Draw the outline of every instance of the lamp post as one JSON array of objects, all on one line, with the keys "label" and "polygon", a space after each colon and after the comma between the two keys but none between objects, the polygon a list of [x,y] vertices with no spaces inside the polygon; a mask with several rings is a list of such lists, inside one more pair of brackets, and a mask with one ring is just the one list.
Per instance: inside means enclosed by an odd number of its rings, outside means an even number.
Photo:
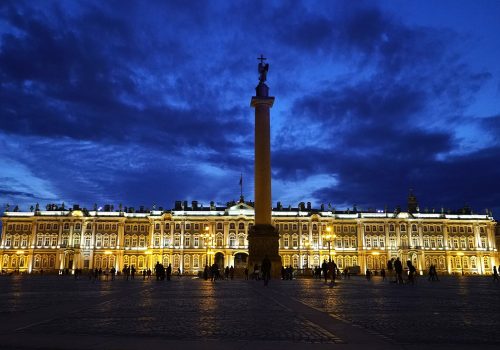
[{"label": "lamp post", "polygon": [[212,237],[212,235],[209,231],[209,227],[205,225],[204,230],[205,232],[201,235],[204,241],[204,242],[206,249],[206,266],[208,266],[209,245],[209,241]]},{"label": "lamp post", "polygon": [[[327,229],[327,234],[322,237],[327,241],[328,245],[329,255],[329,261],[331,261],[331,242],[333,239],[334,241],[336,237],[335,233],[331,233],[333,230],[331,226],[327,226],[326,231]],[[335,250],[335,247],[334,248]]]}]

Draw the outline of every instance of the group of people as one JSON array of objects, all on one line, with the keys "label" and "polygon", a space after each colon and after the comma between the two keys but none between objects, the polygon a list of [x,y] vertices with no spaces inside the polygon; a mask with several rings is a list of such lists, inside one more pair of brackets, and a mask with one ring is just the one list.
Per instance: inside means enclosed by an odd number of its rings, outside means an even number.
[{"label": "group of people", "polygon": [[226,268],[221,271],[218,264],[214,263],[210,266],[206,265],[205,266],[203,273],[203,278],[206,280],[210,279],[213,283],[217,280],[224,279],[229,280],[229,279],[233,280],[234,278],[234,268],[235,267],[231,266],[232,267],[226,266]]}]

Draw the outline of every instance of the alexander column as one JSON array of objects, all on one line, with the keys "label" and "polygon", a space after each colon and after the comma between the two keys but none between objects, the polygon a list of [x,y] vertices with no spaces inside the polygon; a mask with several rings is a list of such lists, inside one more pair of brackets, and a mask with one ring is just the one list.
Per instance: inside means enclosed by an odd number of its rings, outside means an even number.
[{"label": "alexander column", "polygon": [[263,259],[266,255],[271,261],[271,277],[277,277],[281,275],[281,259],[279,255],[279,236],[277,231],[271,223],[272,206],[271,203],[271,164],[270,141],[270,109],[273,105],[274,101],[274,97],[269,97],[269,88],[265,83],[269,66],[269,64],[264,64],[265,59],[262,55],[259,59],[261,61],[258,65],[259,79],[259,83],[256,89],[256,95],[251,98],[251,105],[255,110],[255,162],[254,166],[255,178],[255,223],[249,232],[248,236],[249,246],[249,269],[253,268],[255,264],[261,265]]}]

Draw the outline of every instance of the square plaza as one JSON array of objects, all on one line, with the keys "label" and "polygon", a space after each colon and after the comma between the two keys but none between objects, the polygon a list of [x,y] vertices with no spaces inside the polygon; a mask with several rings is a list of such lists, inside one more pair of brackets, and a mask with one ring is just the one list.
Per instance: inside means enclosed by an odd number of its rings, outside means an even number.
[{"label": "square plaza", "polygon": [[428,282],[424,275],[418,278],[415,285],[398,285],[374,276],[370,282],[361,277],[339,280],[333,288],[316,279],[303,278],[290,281],[272,280],[267,288],[257,281],[239,279],[211,281],[189,277],[175,277],[170,281],[157,281],[153,278],[144,280],[140,277],[128,281],[119,275],[115,281],[107,280],[95,281],[84,276],[77,280],[70,276],[3,276],[0,281],[2,327],[0,340],[3,348],[80,349],[129,349],[143,347],[231,349],[240,348],[287,349],[304,348],[308,349],[347,348],[470,348],[476,346],[492,349],[500,343],[498,298],[500,287],[491,277],[442,277],[438,282]]}]

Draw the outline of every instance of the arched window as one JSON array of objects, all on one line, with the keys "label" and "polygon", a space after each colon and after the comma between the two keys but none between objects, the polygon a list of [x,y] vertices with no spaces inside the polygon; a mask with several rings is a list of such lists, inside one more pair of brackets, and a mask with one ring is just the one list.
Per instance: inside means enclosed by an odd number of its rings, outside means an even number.
[{"label": "arched window", "polygon": [[235,247],[236,243],[236,240],[234,235],[230,235],[229,238],[229,246],[231,247]]},{"label": "arched window", "polygon": [[299,259],[298,255],[294,255],[292,259],[292,265],[294,268],[298,268],[299,266]]},{"label": "arched window", "polygon": [[176,254],[175,256],[174,254],[173,263],[173,267],[176,268],[180,267],[180,256]]},{"label": "arched window", "polygon": [[284,261],[284,265],[287,266],[291,265],[290,264],[290,257],[289,255],[285,255],[283,261]]},{"label": "arched window", "polygon": [[244,223],[239,223],[238,227],[240,230],[244,230]]},{"label": "arched window", "polygon": [[144,258],[143,256],[139,256],[138,261],[138,267],[139,269],[143,269],[144,267]]},{"label": "arched window", "polygon": [[218,222],[220,223],[217,223],[217,230],[222,230],[223,228],[223,227],[222,223]]},{"label": "arched window", "polygon": [[406,225],[402,224],[400,226],[400,230],[402,231],[406,231]]},{"label": "arched window", "polygon": [[243,247],[245,246],[245,235],[239,235],[238,238],[238,246]]},{"label": "arched window", "polygon": [[235,229],[235,224],[234,223],[230,223],[230,229]]},{"label": "arched window", "polygon": [[220,233],[219,232],[216,236],[216,246],[219,247],[223,246],[223,235]]},{"label": "arched window", "polygon": [[194,255],[193,258],[193,268],[198,268],[199,266],[199,257],[198,255]]},{"label": "arched window", "polygon": [[412,224],[412,231],[415,232],[417,231],[417,225],[416,224]]},{"label": "arched window", "polygon": [[190,266],[190,256],[188,255],[184,255],[184,268],[186,269],[190,268],[191,264]]}]

